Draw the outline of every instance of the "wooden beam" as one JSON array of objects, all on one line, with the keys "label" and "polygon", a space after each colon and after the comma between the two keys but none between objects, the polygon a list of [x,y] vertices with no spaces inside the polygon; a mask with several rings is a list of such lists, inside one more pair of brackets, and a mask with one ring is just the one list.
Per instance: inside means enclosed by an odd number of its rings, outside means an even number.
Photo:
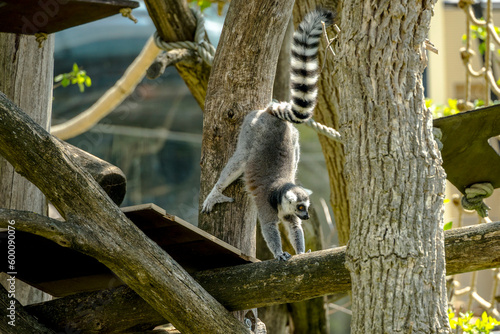
[{"label": "wooden beam", "polygon": [[[295,302],[320,296],[350,291],[351,285],[350,275],[344,266],[345,256],[345,246],[292,257],[290,261],[283,263],[275,260],[195,273],[194,278],[212,295],[227,308],[231,310],[239,310],[275,304]],[[102,291],[71,296],[27,307],[27,311],[44,322],[53,318],[56,323],[51,323],[52,329],[61,330],[73,319],[80,329],[95,330],[94,325],[110,319],[116,331],[123,330],[132,325],[127,322],[123,328],[122,319],[130,318],[149,325],[157,325],[164,322],[153,309],[130,289],[126,286]],[[448,275],[500,267],[500,222],[489,223],[445,231],[447,271]],[[85,315],[77,316],[70,310],[77,304]],[[91,312],[95,305],[106,305],[101,312]]]},{"label": "wooden beam", "polygon": [[443,160],[443,166],[447,174],[447,179],[464,195],[465,189],[475,183],[490,182],[494,188],[500,188],[500,156],[487,141],[491,138],[500,135],[500,105],[493,105],[436,119],[433,122],[434,127],[440,128],[442,132],[442,136],[441,141],[443,145],[441,152]]},{"label": "wooden beam", "polygon": [[127,8],[133,9],[139,6],[138,1],[122,0],[49,0],[45,1],[33,0],[2,0],[0,3],[0,32],[32,35],[41,32],[49,34],[94,21],[120,13],[120,9]]}]

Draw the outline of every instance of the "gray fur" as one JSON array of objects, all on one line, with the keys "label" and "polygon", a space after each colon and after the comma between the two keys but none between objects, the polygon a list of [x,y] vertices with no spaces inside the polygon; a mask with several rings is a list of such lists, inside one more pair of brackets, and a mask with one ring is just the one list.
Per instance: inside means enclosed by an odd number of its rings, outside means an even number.
[{"label": "gray fur", "polygon": [[[298,131],[291,123],[280,120],[264,110],[250,112],[245,118],[240,131],[236,150],[221,173],[220,178],[204,202],[202,211],[206,213],[210,212],[215,204],[225,202],[231,202],[232,198],[223,195],[222,191],[230,184],[243,174],[247,192],[251,195],[256,206],[263,236],[269,248],[277,259],[286,260],[290,258],[290,254],[283,252],[280,235],[277,224],[281,222],[288,224],[290,238],[297,254],[304,253],[305,249],[304,238],[301,223],[301,219],[308,219],[309,195],[308,191],[294,184],[299,156]],[[301,203],[304,207],[303,211],[296,209]],[[274,202],[272,198],[279,194],[278,198]]]},{"label": "gray fur", "polygon": [[334,14],[329,11],[319,9],[306,15],[293,37],[291,61],[291,102],[271,103],[266,109],[250,112],[245,118],[240,131],[236,150],[221,173],[219,179],[203,203],[202,213],[209,213],[217,203],[230,202],[234,200],[222,194],[223,190],[242,175],[244,175],[246,190],[252,197],[257,209],[263,235],[269,248],[278,260],[287,260],[292,256],[283,250],[278,225],[281,222],[286,224],[293,247],[298,255],[305,252],[305,244],[301,221],[309,218],[308,212],[310,192],[295,184],[295,180],[300,151],[298,140],[298,132],[291,123],[303,123],[311,117],[316,102],[317,90],[316,84],[319,76],[317,56],[323,21],[328,25],[333,22]]}]

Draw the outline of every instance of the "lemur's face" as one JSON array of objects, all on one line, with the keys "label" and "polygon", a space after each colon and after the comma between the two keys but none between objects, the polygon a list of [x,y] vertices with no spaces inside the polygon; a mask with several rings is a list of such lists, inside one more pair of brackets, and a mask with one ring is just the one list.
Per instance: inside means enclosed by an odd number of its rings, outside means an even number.
[{"label": "lemur's face", "polygon": [[285,193],[281,206],[284,213],[296,215],[299,219],[304,220],[309,219],[308,209],[310,204],[309,196],[312,192],[301,187],[295,187]]}]

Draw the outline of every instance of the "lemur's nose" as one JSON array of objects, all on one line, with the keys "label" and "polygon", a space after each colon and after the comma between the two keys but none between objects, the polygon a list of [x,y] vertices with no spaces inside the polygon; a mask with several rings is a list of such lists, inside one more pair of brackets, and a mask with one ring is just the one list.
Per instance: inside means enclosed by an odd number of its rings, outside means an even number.
[{"label": "lemur's nose", "polygon": [[307,220],[309,219],[309,215],[308,212],[304,213],[303,215],[299,215],[299,218],[302,220]]}]

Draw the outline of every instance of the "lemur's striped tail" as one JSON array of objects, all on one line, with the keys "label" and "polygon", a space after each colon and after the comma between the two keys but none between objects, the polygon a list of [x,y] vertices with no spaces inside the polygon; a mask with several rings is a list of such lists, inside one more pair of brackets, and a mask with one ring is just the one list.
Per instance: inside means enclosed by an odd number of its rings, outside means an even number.
[{"label": "lemur's striped tail", "polygon": [[318,9],[307,14],[293,35],[293,41],[291,49],[291,102],[272,103],[268,108],[270,113],[281,119],[295,123],[302,123],[308,120],[312,115],[317,99],[317,83],[319,75],[319,69],[317,56],[320,40],[322,33],[322,20],[327,27],[332,24],[335,16],[333,12],[323,9]]}]

